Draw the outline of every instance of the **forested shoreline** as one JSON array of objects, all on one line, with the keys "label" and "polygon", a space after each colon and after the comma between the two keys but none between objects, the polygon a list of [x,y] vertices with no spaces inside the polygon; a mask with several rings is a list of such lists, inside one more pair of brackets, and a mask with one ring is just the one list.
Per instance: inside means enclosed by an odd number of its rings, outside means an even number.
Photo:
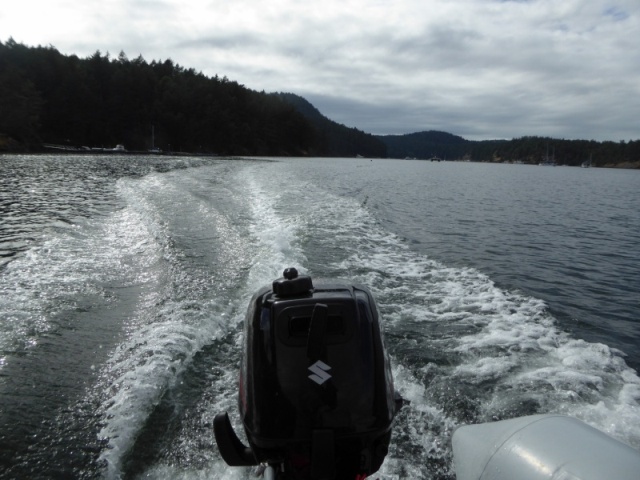
[{"label": "forested shoreline", "polygon": [[156,147],[168,150],[230,154],[255,154],[278,155],[320,154],[322,150],[310,125],[293,107],[275,96],[252,91],[225,77],[208,77],[191,69],[185,69],[169,60],[146,62],[141,56],[130,61],[123,52],[116,59],[98,51],[86,59],[62,55],[53,47],[27,47],[10,40],[0,46],[0,90],[1,106],[0,131],[32,151],[43,143],[77,146],[110,147],[122,144],[130,150],[144,150]]},{"label": "forested shoreline", "polygon": [[431,131],[402,135],[381,137],[387,146],[388,156],[395,158],[437,158],[447,160],[465,160],[486,162],[536,164],[547,162],[559,165],[579,166],[586,162],[589,166],[640,168],[640,141],[600,142],[592,140],[571,140],[534,136],[529,136],[508,140],[469,141],[461,137],[444,132]]},{"label": "forested shoreline", "polygon": [[0,152],[40,152],[47,143],[70,149],[112,148],[122,144],[130,151],[148,151],[155,148],[163,151],[226,155],[329,156],[363,156],[367,157],[464,159],[474,161],[538,163],[552,154],[558,164],[577,165],[591,159],[592,166],[640,166],[640,141],[598,142],[591,140],[566,140],[532,136],[509,140],[472,141],[444,132],[422,132],[403,135],[374,135],[339,124],[327,118],[303,98],[293,94],[257,92],[224,77],[211,77],[176,64],[171,59],[147,62],[142,56],[130,60],[123,51],[115,58],[97,51],[87,58],[63,55],[53,46],[29,47],[11,40],[0,42]]}]

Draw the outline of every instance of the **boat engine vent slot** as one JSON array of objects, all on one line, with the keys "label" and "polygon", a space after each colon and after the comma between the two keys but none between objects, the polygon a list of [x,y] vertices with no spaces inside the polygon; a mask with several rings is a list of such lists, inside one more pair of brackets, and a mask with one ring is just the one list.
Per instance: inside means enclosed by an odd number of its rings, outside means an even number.
[{"label": "boat engine vent slot", "polygon": [[[311,317],[294,317],[289,318],[289,335],[293,337],[301,337],[306,338],[308,335],[311,322]],[[331,315],[327,317],[327,324],[326,335],[345,335],[345,323],[343,317],[336,315]]]},{"label": "boat engine vent slot", "polygon": [[[273,315],[276,319],[275,324],[278,339],[284,344],[290,346],[306,346],[312,321],[314,304],[306,304],[276,309]],[[335,304],[329,302],[326,317],[326,329],[323,336],[325,345],[337,344],[350,341],[358,319],[358,313],[354,302]]]}]

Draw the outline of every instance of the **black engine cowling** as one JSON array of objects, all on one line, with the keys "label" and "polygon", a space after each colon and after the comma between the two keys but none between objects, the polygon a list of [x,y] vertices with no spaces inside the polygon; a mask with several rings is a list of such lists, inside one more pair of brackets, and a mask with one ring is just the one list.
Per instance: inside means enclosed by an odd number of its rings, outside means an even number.
[{"label": "black engine cowling", "polygon": [[314,284],[309,276],[298,276],[296,269],[286,269],[283,277],[256,292],[252,298],[246,316],[244,346],[240,377],[239,410],[250,447],[244,447],[233,433],[226,414],[219,415],[214,422],[216,437],[223,458],[231,465],[247,465],[259,463],[284,464],[289,478],[354,478],[358,475],[368,475],[378,470],[387,453],[393,419],[401,401],[394,390],[389,360],[383,343],[376,304],[369,290],[362,286],[319,281]]}]

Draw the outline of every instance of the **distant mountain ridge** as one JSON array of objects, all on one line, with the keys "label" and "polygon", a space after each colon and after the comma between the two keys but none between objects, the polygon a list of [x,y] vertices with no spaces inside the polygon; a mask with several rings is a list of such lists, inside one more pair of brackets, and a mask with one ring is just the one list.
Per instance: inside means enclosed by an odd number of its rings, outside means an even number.
[{"label": "distant mountain ridge", "polygon": [[122,51],[116,58],[98,51],[86,58],[62,54],[52,46],[29,47],[11,40],[0,42],[0,152],[43,151],[44,143],[83,152],[90,147],[113,147],[123,143],[128,150],[144,152],[157,146],[164,151],[234,155],[313,156],[429,159],[435,157],[450,160],[460,159],[489,162],[539,163],[552,150],[557,164],[579,165],[589,159],[592,166],[620,166],[640,168],[640,141],[600,142],[584,140],[568,140],[531,136],[508,140],[473,141],[442,131],[419,132],[402,135],[374,135],[332,121],[304,98],[296,94],[257,92],[224,77],[208,77],[192,69],[186,69],[170,60],[148,62],[141,56],[131,60]]},{"label": "distant mountain ridge", "polygon": [[592,166],[619,166],[627,168],[640,168],[640,140],[625,142],[598,142],[591,140],[569,140],[546,137],[528,136],[507,140],[493,140],[473,141],[445,132],[430,131],[401,135],[391,135],[379,137],[386,145],[389,158],[406,158],[427,159],[436,157],[447,160],[464,160],[499,163],[510,163],[539,164],[545,160],[549,151],[554,152],[554,160],[559,165],[578,166],[590,158]]},{"label": "distant mountain ridge", "polygon": [[529,136],[508,140],[495,140],[473,141],[447,132],[431,130],[400,135],[373,135],[337,123],[324,116],[317,108],[301,96],[289,93],[276,93],[278,97],[291,105],[314,125],[322,147],[317,150],[329,156],[362,156],[376,158],[405,158],[428,159],[435,157],[446,160],[465,160],[500,163],[509,162],[537,164],[543,160],[550,149],[555,152],[557,164],[578,166],[591,157],[593,166],[623,166],[629,168],[640,168],[640,140],[625,142],[598,142],[591,140],[568,140],[534,136]]},{"label": "distant mountain ridge", "polygon": [[354,128],[350,128],[331,120],[325,116],[314,106],[301,96],[291,93],[275,93],[274,95],[290,104],[314,126],[319,136],[320,150],[329,156],[337,156],[354,157],[359,155],[365,157],[384,158],[388,156],[386,144],[380,138]]},{"label": "distant mountain ridge", "polygon": [[463,138],[446,132],[436,131],[426,131],[400,135],[394,135],[378,136],[380,140],[386,144],[388,156],[392,158],[430,158],[434,157],[443,158],[462,158],[468,148],[469,142]]}]

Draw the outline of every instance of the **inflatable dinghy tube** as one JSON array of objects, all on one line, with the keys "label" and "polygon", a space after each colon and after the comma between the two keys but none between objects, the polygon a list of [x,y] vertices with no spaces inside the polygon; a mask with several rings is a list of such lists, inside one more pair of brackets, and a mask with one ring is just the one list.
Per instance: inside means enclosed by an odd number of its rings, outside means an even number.
[{"label": "inflatable dinghy tube", "polygon": [[458,480],[636,480],[640,479],[640,452],[575,418],[559,415],[535,415],[490,423],[459,427],[453,434],[452,443],[455,471]]}]

